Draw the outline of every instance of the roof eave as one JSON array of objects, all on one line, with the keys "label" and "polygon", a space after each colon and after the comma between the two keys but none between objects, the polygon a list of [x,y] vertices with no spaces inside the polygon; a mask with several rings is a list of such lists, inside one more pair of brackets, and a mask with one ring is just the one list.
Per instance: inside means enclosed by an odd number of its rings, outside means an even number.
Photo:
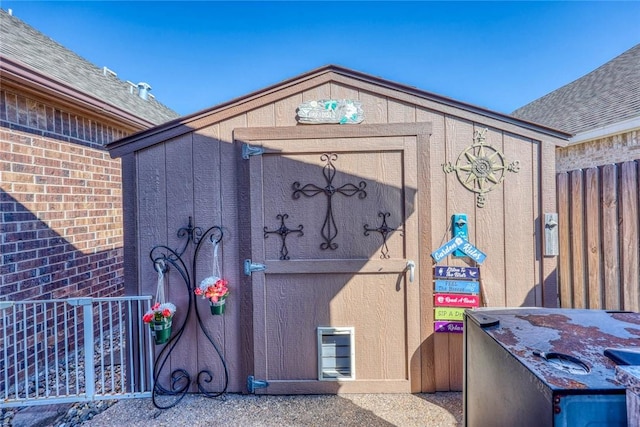
[{"label": "roof eave", "polygon": [[31,67],[0,54],[0,80],[6,84],[11,83],[29,89],[32,93],[42,96],[46,96],[56,101],[56,103],[91,112],[107,118],[121,126],[129,127],[131,131],[135,132],[153,127],[154,123],[75,88],[66,83],[41,73]]},{"label": "roof eave", "polygon": [[504,122],[512,124],[546,135],[555,139],[558,145],[563,146],[572,135],[562,131],[516,118],[510,115],[497,112],[418,89],[414,87],[401,84],[335,65],[327,65],[243,96],[209,108],[134,134],[108,144],[107,148],[113,156],[120,156],[128,152],[125,146],[149,137],[152,143],[161,139],[170,139],[199,128],[196,124],[206,117],[226,109],[240,110],[242,105],[248,104],[256,99],[291,86],[332,72],[365,82],[404,92],[437,103],[460,109]]},{"label": "roof eave", "polygon": [[577,133],[569,140],[569,145],[574,145],[593,140],[605,138],[614,135],[631,131],[636,129],[640,129],[640,116],[634,117],[604,126],[602,126]]}]

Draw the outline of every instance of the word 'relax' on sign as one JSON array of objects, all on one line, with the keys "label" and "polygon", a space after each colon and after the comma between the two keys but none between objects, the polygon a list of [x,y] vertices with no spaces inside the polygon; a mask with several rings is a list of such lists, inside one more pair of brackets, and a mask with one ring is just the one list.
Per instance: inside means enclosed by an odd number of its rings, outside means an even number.
[{"label": "word 'relax' on sign", "polygon": [[300,104],[297,110],[297,119],[299,123],[314,124],[356,124],[361,123],[364,119],[364,113],[360,101],[344,99],[335,100],[333,99],[324,100],[310,101]]},{"label": "word 'relax' on sign", "polygon": [[438,333],[463,333],[464,326],[463,322],[453,321],[436,321],[434,325],[434,331]]},{"label": "word 'relax' on sign", "polygon": [[486,259],[486,255],[481,251],[465,239],[459,236],[452,239],[439,248],[434,251],[431,255],[435,262],[439,262],[458,249],[462,251],[464,254],[480,264]]}]

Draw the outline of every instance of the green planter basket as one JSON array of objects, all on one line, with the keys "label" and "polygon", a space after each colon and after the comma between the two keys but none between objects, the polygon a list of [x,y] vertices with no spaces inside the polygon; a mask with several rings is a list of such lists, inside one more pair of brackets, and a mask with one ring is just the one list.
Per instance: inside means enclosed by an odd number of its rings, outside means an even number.
[{"label": "green planter basket", "polygon": [[225,309],[225,305],[226,299],[222,299],[217,302],[210,302],[210,306],[211,314],[214,315],[220,315],[224,314]]},{"label": "green planter basket", "polygon": [[157,345],[166,343],[169,339],[171,335],[172,318],[169,318],[162,321],[154,321],[150,323],[150,326],[155,342]]}]

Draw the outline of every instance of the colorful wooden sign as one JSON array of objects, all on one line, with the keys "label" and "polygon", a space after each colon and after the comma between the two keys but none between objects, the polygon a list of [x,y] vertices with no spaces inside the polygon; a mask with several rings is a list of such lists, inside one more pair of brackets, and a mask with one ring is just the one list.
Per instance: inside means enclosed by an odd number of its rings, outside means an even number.
[{"label": "colorful wooden sign", "polygon": [[300,104],[297,110],[297,118],[300,123],[317,124],[333,123],[340,124],[356,124],[364,121],[364,114],[361,102],[359,101],[347,99],[323,99],[325,100],[309,101]]},{"label": "colorful wooden sign", "polygon": [[461,246],[467,241],[460,237],[455,237],[449,241],[439,248],[434,251],[431,255],[435,262],[438,262],[445,258]]},{"label": "colorful wooden sign", "polygon": [[469,242],[465,240],[463,244],[458,248],[466,255],[475,261],[479,264],[482,264],[486,258],[486,254],[485,254]]},{"label": "colorful wooden sign", "polygon": [[475,281],[463,281],[441,280],[435,280],[435,292],[460,293],[468,293],[479,294],[479,282]]},{"label": "colorful wooden sign", "polygon": [[434,309],[435,313],[435,320],[463,320],[464,308],[439,307]]},{"label": "colorful wooden sign", "polygon": [[464,253],[464,254],[480,264],[486,259],[486,255],[481,251],[465,239],[459,236],[452,239],[439,248],[434,251],[431,255],[435,262],[439,262],[458,249]]},{"label": "colorful wooden sign", "polygon": [[479,277],[479,267],[469,267],[447,266],[434,266],[434,278],[463,279],[473,279],[477,280]]},{"label": "colorful wooden sign", "polygon": [[436,321],[434,325],[434,331],[437,333],[463,333],[464,326],[463,322],[453,321]]},{"label": "colorful wooden sign", "polygon": [[434,295],[434,305],[437,307],[462,307],[471,308],[479,306],[479,295],[453,294],[448,294],[438,293]]}]

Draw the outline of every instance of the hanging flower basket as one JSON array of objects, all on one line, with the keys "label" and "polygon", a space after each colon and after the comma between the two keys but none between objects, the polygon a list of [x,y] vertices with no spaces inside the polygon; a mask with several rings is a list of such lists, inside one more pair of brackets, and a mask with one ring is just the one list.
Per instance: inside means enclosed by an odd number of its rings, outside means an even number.
[{"label": "hanging flower basket", "polygon": [[199,287],[194,290],[195,294],[209,300],[211,312],[214,315],[219,315],[224,314],[226,301],[229,294],[228,281],[215,276],[211,276],[204,279],[201,283]]},{"label": "hanging flower basket", "polygon": [[146,323],[150,325],[151,332],[154,338],[155,344],[164,344],[169,340],[171,333],[172,319],[175,313],[176,308],[174,304],[170,303],[165,303],[163,304],[157,303],[152,306],[150,310],[146,312],[142,319]]}]

